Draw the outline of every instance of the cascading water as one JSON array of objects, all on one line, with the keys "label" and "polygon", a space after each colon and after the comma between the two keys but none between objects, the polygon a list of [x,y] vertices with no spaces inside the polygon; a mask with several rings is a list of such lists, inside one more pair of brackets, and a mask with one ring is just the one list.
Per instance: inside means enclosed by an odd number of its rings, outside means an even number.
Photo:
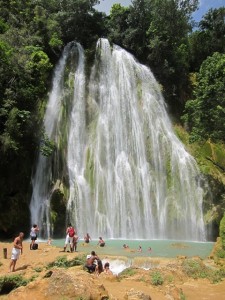
[{"label": "cascading water", "polygon": [[85,115],[86,111],[85,90],[84,58],[84,54],[81,46],[78,47],[79,53],[79,59],[74,81],[74,94],[71,113],[69,121],[70,125],[68,143],[67,162],[69,177],[69,198],[67,206],[68,218],[70,220],[80,228],[80,225],[85,233],[92,225],[92,219],[91,217],[93,210],[92,204],[90,200],[90,193],[89,186],[85,178],[84,170],[85,164],[86,134],[86,120]]},{"label": "cascading water", "polygon": [[[51,158],[43,156],[41,153],[39,153],[36,171],[33,177],[32,181],[33,191],[31,200],[30,204],[31,220],[31,224],[39,224],[41,235],[49,237],[51,232],[50,207],[50,200],[52,192],[54,188],[52,183],[53,179],[53,171]],[[74,50],[78,45],[70,42],[65,48],[63,52],[62,56],[57,66],[56,66],[53,78],[53,85],[52,90],[50,94],[48,103],[46,109],[43,126],[46,135],[57,144],[62,130],[59,128],[62,117],[61,114],[61,107],[64,100],[65,95],[64,88],[64,75],[67,62],[69,57],[73,54]],[[71,73],[68,74],[71,76]]]},{"label": "cascading water", "polygon": [[[67,167],[69,180],[69,194],[67,206],[67,217],[77,228],[80,235],[89,232],[92,237],[97,237],[101,235],[108,238],[129,238],[164,239],[205,240],[205,233],[202,208],[203,191],[198,182],[199,172],[195,160],[187,153],[182,144],[174,134],[159,87],[153,75],[149,69],[135,61],[134,57],[124,50],[114,44],[112,48],[106,39],[100,39],[97,44],[95,61],[89,79],[85,75],[85,61],[82,47],[77,45],[78,53],[78,62],[74,68],[73,100],[68,103],[63,98],[65,91],[61,85],[53,84],[52,94],[57,105],[51,105],[51,95],[46,112],[45,121],[45,129],[50,138],[56,140],[58,136],[63,135],[62,128],[68,127],[66,142],[67,154],[64,153],[64,163]],[[44,158],[40,155],[36,173],[33,182],[33,194],[31,202],[31,213],[33,222],[42,219],[44,215],[49,216],[49,205],[51,190],[48,184],[40,179],[41,175],[48,182],[52,179],[50,169]],[[69,107],[67,126],[60,120],[60,104]],[[60,67],[59,78],[64,72],[66,56],[64,53]],[[57,129],[54,137],[52,131],[47,127],[48,122]],[[55,77],[54,82],[63,82]],[[56,157],[54,164],[58,163]],[[46,217],[50,224],[51,220]]]}]

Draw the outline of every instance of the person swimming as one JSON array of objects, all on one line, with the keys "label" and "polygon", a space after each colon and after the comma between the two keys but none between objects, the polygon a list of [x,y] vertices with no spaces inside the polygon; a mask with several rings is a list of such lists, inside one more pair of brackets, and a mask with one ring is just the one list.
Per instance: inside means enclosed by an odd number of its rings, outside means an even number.
[{"label": "person swimming", "polygon": [[142,247],[140,246],[139,245],[138,252],[142,252]]},{"label": "person swimming", "polygon": [[101,246],[99,247],[104,247],[105,245],[105,243],[103,239],[101,238],[103,237],[99,237],[99,240],[97,245]]},{"label": "person swimming", "polygon": [[85,243],[89,243],[91,239],[90,235],[89,234],[88,232],[84,237],[84,241]]}]

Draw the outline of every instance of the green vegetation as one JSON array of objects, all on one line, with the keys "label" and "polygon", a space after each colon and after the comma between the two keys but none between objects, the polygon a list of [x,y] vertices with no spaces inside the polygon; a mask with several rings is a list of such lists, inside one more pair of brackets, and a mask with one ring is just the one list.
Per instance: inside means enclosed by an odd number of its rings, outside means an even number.
[{"label": "green vegetation", "polygon": [[40,151],[43,156],[50,156],[52,154],[56,147],[54,142],[50,140],[46,134],[44,134],[44,136],[42,140],[42,143],[40,147]]},{"label": "green vegetation", "polygon": [[213,269],[206,266],[204,264],[201,260],[189,259],[188,259],[183,262],[183,271],[190,277],[195,278],[193,279],[201,278],[205,278],[209,279],[211,283],[217,283],[221,281],[225,276],[225,270],[221,269]]},{"label": "green vegetation", "polygon": [[[0,0],[0,58],[1,62],[0,73],[0,153],[1,157],[0,168],[1,181],[0,186],[1,193],[0,214],[0,236],[4,238],[16,233],[19,228],[27,228],[28,234],[30,223],[29,202],[31,197],[30,182],[33,167],[39,147],[39,143],[42,138],[42,121],[47,94],[50,88],[53,67],[61,55],[64,46],[70,41],[77,40],[86,48],[91,49],[93,44],[103,32],[103,15],[92,9],[98,0],[68,0],[62,1],[54,0],[46,1],[42,0],[30,1],[11,0],[7,2]],[[55,149],[54,143],[45,137],[42,144],[41,151],[42,155],[49,156]]]},{"label": "green vegetation", "polygon": [[86,259],[85,255],[81,256],[78,256],[71,260],[67,260],[67,256],[61,256],[57,258],[57,260],[49,264],[48,263],[47,269],[49,269],[53,267],[68,268],[75,266],[80,266],[85,264]]},{"label": "green vegetation", "polygon": [[201,260],[188,259],[183,262],[183,269],[186,274],[191,277],[195,279],[198,278],[206,278],[207,276],[208,269],[207,268],[203,263]]},{"label": "green vegetation", "polygon": [[29,280],[25,279],[20,275],[14,275],[12,276],[8,276],[0,277],[0,295],[7,294],[14,289],[15,289],[21,286],[26,286],[29,282]]},{"label": "green vegetation", "polygon": [[42,272],[43,268],[40,267],[37,267],[33,269],[38,273]]},{"label": "green vegetation", "polygon": [[[0,0],[0,157],[0,189],[1,193],[0,212],[0,237],[5,238],[15,234],[19,228],[25,228],[25,233],[29,234],[30,220],[29,204],[31,196],[30,179],[39,149],[43,156],[59,155],[61,161],[64,151],[64,144],[67,138],[67,128],[64,124],[65,133],[57,145],[43,134],[43,116],[51,84],[53,68],[60,57],[64,47],[68,42],[77,41],[84,47],[88,63],[93,62],[96,40],[104,35],[112,42],[125,48],[141,62],[149,66],[160,84],[162,92],[168,105],[168,109],[177,125],[177,134],[197,161],[202,173],[207,177],[213,198],[213,204],[209,199],[209,195],[205,195],[204,209],[206,222],[213,224],[214,234],[218,235],[220,221],[225,210],[225,181],[224,177],[225,129],[225,27],[224,20],[225,8],[211,9],[205,14],[197,27],[193,28],[192,13],[198,8],[199,0],[133,0],[129,8],[118,4],[114,4],[108,17],[94,8],[99,0],[48,0],[27,1],[13,0],[6,1]],[[65,209],[65,201],[68,183],[67,173],[61,165],[60,179],[53,173],[52,184],[61,179],[64,190],[54,195],[51,215],[55,232],[61,227]],[[87,163],[89,168],[87,177],[92,188],[95,181],[91,150],[87,152]],[[90,125],[96,112],[89,107],[87,112]],[[171,184],[170,163],[168,160],[167,167],[168,188]],[[67,112],[62,109],[62,119],[67,119]],[[151,149],[148,144],[148,157],[151,158]],[[90,65],[85,72],[90,73]],[[58,198],[60,203],[56,204]]]},{"label": "green vegetation", "polygon": [[225,252],[225,213],[220,223],[220,235],[222,247],[222,248]]},{"label": "green vegetation", "polygon": [[224,141],[225,123],[225,55],[216,52],[202,63],[199,73],[197,73],[197,80],[193,90],[194,99],[187,102],[185,107],[187,114],[183,117],[191,131],[190,139],[191,141],[211,139],[213,141]]},{"label": "green vegetation", "polygon": [[180,300],[186,300],[187,299],[182,290],[180,292]]},{"label": "green vegetation", "polygon": [[220,260],[224,261],[225,257],[225,213],[222,219],[221,219],[219,228],[220,238],[217,239],[217,242],[215,248],[214,255],[214,259],[216,263],[220,264]]},{"label": "green vegetation", "polygon": [[119,275],[119,277],[120,279],[133,276],[134,275],[138,272],[137,271],[135,268],[130,267],[122,271]]},{"label": "green vegetation", "polygon": [[151,280],[152,284],[156,286],[158,285],[162,285],[164,281],[164,280],[160,272],[158,271],[153,271],[155,272],[151,273]]}]

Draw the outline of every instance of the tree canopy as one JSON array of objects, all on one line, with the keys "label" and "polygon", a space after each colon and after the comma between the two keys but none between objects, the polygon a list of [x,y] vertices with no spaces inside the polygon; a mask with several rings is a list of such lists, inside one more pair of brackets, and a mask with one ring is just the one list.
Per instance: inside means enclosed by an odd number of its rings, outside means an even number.
[{"label": "tree canopy", "polygon": [[225,125],[225,54],[215,52],[213,55],[208,57],[202,64],[199,73],[197,73],[197,78],[193,93],[195,98],[186,102],[186,114],[184,118],[187,123],[189,128],[191,131],[191,141],[200,140],[204,140],[211,139],[215,141],[224,141]]}]

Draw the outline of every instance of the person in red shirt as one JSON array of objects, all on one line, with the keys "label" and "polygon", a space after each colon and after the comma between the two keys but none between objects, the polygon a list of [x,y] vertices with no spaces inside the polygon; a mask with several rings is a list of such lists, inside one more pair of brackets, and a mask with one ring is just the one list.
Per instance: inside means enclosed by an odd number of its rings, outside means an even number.
[{"label": "person in red shirt", "polygon": [[67,228],[66,231],[66,238],[65,242],[64,249],[63,251],[65,252],[68,244],[69,246],[70,244],[70,250],[72,253],[73,247],[74,237],[76,233],[75,229],[74,228],[71,224],[72,223],[69,223]]}]

